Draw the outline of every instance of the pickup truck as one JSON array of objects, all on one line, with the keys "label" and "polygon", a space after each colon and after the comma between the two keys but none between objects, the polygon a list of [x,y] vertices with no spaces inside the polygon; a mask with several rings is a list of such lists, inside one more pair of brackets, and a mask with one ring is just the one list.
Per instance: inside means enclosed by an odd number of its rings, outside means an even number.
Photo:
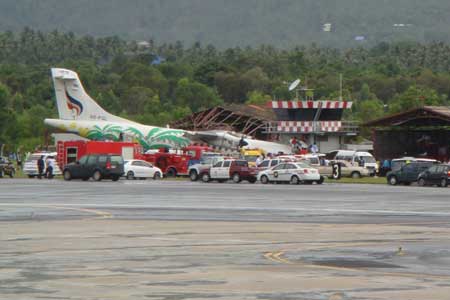
[{"label": "pickup truck", "polygon": [[201,177],[203,182],[209,182],[212,180],[216,180],[219,182],[224,182],[231,179],[236,183],[246,180],[251,183],[255,183],[257,179],[257,175],[258,171],[257,169],[249,166],[247,160],[237,160],[225,159],[227,160],[220,161],[216,163],[210,168],[202,172]]},{"label": "pickup truck", "polygon": [[225,159],[223,156],[217,153],[211,153],[207,152],[209,153],[203,153],[199,163],[194,164],[190,166],[189,167],[189,176],[192,182],[193,181],[197,181],[202,173],[209,170],[216,163]]}]

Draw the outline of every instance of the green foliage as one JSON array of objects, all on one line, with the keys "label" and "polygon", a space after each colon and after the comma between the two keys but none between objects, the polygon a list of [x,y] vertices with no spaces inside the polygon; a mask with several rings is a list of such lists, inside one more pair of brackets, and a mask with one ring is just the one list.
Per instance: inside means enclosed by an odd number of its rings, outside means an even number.
[{"label": "green foliage", "polygon": [[392,100],[389,106],[389,111],[392,113],[396,113],[424,106],[431,106],[448,105],[447,95],[439,96],[435,90],[429,88],[425,88],[416,86],[410,86],[405,92],[399,95]]},{"label": "green foliage", "polygon": [[252,91],[248,93],[248,99],[246,102],[246,104],[251,105],[264,105],[273,99],[272,98],[270,95],[266,95],[261,92],[257,91]]},{"label": "green foliage", "polygon": [[[146,39],[150,36],[162,43],[173,43],[170,47],[170,58],[179,58],[184,49],[182,44],[174,41],[182,41],[189,45],[209,43],[221,48],[240,46],[257,46],[261,44],[269,44],[284,48],[294,47],[298,44],[307,45],[314,42],[318,45],[346,48],[362,45],[372,46],[381,41],[407,41],[416,40],[422,42],[442,41],[449,42],[450,6],[448,0],[401,0],[389,1],[359,0],[336,0],[302,1],[289,0],[203,1],[186,0],[180,1],[165,1],[133,0],[131,5],[125,1],[97,0],[93,1],[3,0],[0,4],[0,30],[10,29],[19,31],[28,24],[33,24],[33,28],[48,32],[58,28],[64,28],[80,34],[90,34],[96,36],[105,36],[117,34],[126,39]],[[38,49],[17,47],[18,51],[27,55],[29,61],[37,61],[49,54],[59,61],[62,56],[73,53],[78,48],[82,57],[93,54],[100,59],[106,59],[119,48],[123,46],[123,42],[114,37],[97,40],[91,37],[66,36],[54,31],[53,40],[65,43],[60,54],[42,39],[39,33],[28,30],[21,33],[20,38],[42,43],[44,47]],[[379,68],[391,76],[397,71],[394,64],[387,63]],[[331,32],[322,31],[324,22],[333,24]],[[359,35],[365,36],[367,40],[357,42],[354,38]],[[406,23],[404,27],[393,27],[397,23]],[[302,67],[301,54],[298,58],[298,67]],[[214,56],[214,46],[208,53]],[[380,47],[380,52],[390,47]],[[94,45],[102,48],[97,50]]]},{"label": "green foliage", "polygon": [[[209,107],[222,104],[241,103],[262,105],[274,98],[278,100],[295,98],[295,92],[288,92],[288,84],[298,77],[302,80],[302,84],[314,89],[314,99],[339,99],[339,74],[343,74],[343,99],[355,102],[352,110],[345,111],[344,118],[359,121],[366,121],[383,116],[386,112],[397,112],[423,105],[449,105],[450,89],[450,46],[443,43],[420,44],[416,43],[382,43],[371,48],[354,47],[343,50],[312,45],[308,47],[296,47],[290,50],[281,50],[269,45],[221,50],[209,45],[204,46],[198,43],[186,48],[181,42],[159,45],[149,40],[150,46],[142,48],[135,42],[127,42],[116,37],[95,38],[56,31],[45,33],[27,28],[20,33],[5,32],[0,34],[0,143],[6,143],[14,149],[22,145],[27,151],[38,145],[43,145],[46,132],[42,119],[58,117],[49,70],[53,66],[73,69],[78,72],[85,88],[92,97],[109,112],[141,123],[165,127],[170,122]],[[153,63],[156,57],[162,58],[161,63]],[[104,128],[100,128],[97,134],[103,134]]]}]

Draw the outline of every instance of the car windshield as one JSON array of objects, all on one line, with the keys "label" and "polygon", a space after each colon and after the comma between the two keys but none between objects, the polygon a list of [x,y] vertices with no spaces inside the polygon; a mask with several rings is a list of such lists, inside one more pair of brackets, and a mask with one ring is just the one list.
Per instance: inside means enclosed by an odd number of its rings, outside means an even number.
[{"label": "car windshield", "polygon": [[122,164],[123,164],[123,160],[122,156],[111,156],[111,163]]},{"label": "car windshield", "polygon": [[371,156],[361,156],[361,157],[364,161],[366,163],[376,163],[376,160]]},{"label": "car windshield", "polygon": [[245,160],[247,160],[249,162],[256,162],[256,161],[259,156],[257,155],[246,155],[244,156]]},{"label": "car windshield", "polygon": [[296,165],[300,168],[311,168],[311,166],[305,163],[296,163]]},{"label": "car windshield", "polygon": [[201,161],[202,163],[207,164],[211,164],[216,161],[220,160],[220,155],[216,154],[218,155],[214,154],[216,155],[206,155],[202,156]]}]

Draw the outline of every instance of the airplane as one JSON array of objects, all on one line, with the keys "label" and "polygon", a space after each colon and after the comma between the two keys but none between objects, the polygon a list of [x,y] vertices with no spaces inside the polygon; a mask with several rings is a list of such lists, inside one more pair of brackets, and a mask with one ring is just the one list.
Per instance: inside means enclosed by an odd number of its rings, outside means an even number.
[{"label": "airplane", "polygon": [[[85,90],[76,72],[70,70],[52,67],[51,71],[55,92],[59,119],[45,119],[43,123],[62,132],[72,133],[91,140],[120,140],[126,137],[130,137],[141,144],[144,150],[164,148],[181,148],[190,144],[195,141],[200,141],[226,149],[237,149],[241,135],[235,133],[222,131],[190,131],[146,125],[113,115],[107,112],[90,97]],[[257,140],[245,136],[246,148],[256,148],[261,149],[268,153],[290,153],[292,149],[287,145]]]}]

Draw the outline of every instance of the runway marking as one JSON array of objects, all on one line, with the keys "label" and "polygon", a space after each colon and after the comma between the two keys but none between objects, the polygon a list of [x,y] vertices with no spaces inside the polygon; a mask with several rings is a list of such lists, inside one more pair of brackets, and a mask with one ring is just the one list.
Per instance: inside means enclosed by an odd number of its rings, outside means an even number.
[{"label": "runway marking", "polygon": [[105,219],[113,218],[113,216],[111,213],[98,210],[94,209],[79,208],[71,207],[52,206],[51,206],[47,206],[47,207],[65,210],[71,210],[89,213],[91,213],[99,216],[100,218]]},{"label": "runway marking", "polygon": [[[112,218],[115,217],[111,213],[94,209],[86,208],[74,207],[74,205],[65,205],[43,204],[34,204],[12,203],[0,203],[0,206],[11,207],[15,207],[46,208],[50,208],[64,210],[71,210],[76,211],[93,214],[98,216],[99,218],[106,219]],[[84,205],[80,205],[78,206],[82,206]]]},{"label": "runway marking", "polygon": [[277,252],[268,252],[264,254],[264,256],[265,258],[274,262],[288,264],[294,264],[294,263],[288,260],[281,257],[284,253],[284,251],[279,251]]}]

